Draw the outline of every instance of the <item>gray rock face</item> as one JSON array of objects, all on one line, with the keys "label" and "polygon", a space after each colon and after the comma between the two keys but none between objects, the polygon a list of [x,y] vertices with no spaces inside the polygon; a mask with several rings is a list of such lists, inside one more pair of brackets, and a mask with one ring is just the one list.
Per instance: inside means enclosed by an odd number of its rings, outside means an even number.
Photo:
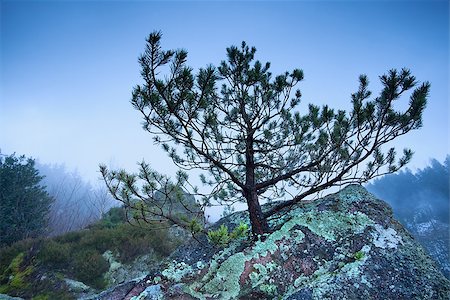
[{"label": "gray rock face", "polygon": [[450,231],[449,224],[438,219],[435,212],[430,208],[428,204],[417,208],[416,212],[412,216],[400,218],[399,220],[411,233],[414,237],[427,251],[430,255],[437,263],[444,275],[448,278],[450,278],[450,251],[449,247],[450,243]]},{"label": "gray rock face", "polygon": [[4,294],[0,294],[0,300],[23,300],[23,298],[17,297],[12,297]]},{"label": "gray rock face", "polygon": [[[127,293],[123,293],[123,285],[104,293],[98,299],[144,299],[146,289],[158,290],[156,294],[159,299],[364,299],[450,299],[450,282],[439,272],[434,262],[403,226],[393,218],[391,209],[386,203],[375,198],[360,186],[351,185],[337,193],[312,202],[300,203],[271,217],[269,222],[273,232],[262,241],[253,242],[242,240],[235,241],[222,249],[191,243],[183,246],[162,269],[151,273],[141,281],[126,286]],[[221,220],[217,225],[226,224],[230,230],[241,222],[248,222],[248,213],[239,212]],[[116,297],[121,290],[121,298]]]},{"label": "gray rock face", "polygon": [[114,255],[111,251],[106,251],[102,256],[109,262],[110,266],[108,271],[104,276],[107,282],[108,282],[108,286],[112,286],[128,281],[138,278],[144,278],[148,273],[150,267],[156,265],[160,262],[157,256],[152,251],[145,255],[137,257],[133,262],[126,264],[121,264]]}]

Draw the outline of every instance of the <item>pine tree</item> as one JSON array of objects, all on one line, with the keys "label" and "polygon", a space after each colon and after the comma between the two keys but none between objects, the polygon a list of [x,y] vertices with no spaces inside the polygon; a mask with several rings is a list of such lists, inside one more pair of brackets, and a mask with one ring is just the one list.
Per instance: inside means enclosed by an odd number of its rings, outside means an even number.
[{"label": "pine tree", "polygon": [[[405,149],[401,158],[397,159],[395,148],[384,149],[384,145],[394,139],[422,126],[422,113],[425,107],[430,86],[428,82],[419,85],[408,69],[392,70],[381,76],[382,90],[379,96],[372,99],[367,76],[359,76],[359,89],[351,96],[352,110],[348,112],[309,104],[306,114],[300,114],[301,91],[295,88],[303,78],[303,70],[297,69],[274,77],[269,71],[270,63],[262,63],[254,58],[256,49],[243,42],[241,47],[227,47],[227,59],[217,67],[210,65],[194,74],[192,69],[186,65],[187,54],[185,50],[161,50],[161,32],[154,32],[148,37],[145,51],[139,59],[143,84],[134,87],[131,101],[133,106],[143,116],[143,128],[153,135],[154,141],[166,151],[176,165],[183,170],[201,169],[210,175],[201,177],[203,184],[211,186],[211,192],[202,198],[203,204],[208,205],[214,200],[222,204],[245,200],[248,207],[252,231],[255,236],[269,232],[267,218],[276,212],[330,187],[353,183],[361,183],[380,175],[397,171],[411,159],[412,151]],[[184,171],[179,171],[176,182],[171,183],[168,178],[153,171],[143,161],[140,174],[131,175],[123,171],[117,172],[101,167],[104,178],[113,195],[124,203],[151,202],[154,191],[165,186],[188,186],[188,177]],[[394,110],[393,103],[410,90],[409,107],[403,112]],[[291,195],[289,200],[280,203],[263,212],[259,201],[265,199],[284,199]],[[152,208],[151,213],[158,216],[158,211]]]},{"label": "pine tree", "polygon": [[0,246],[8,245],[19,240],[32,237],[36,237],[45,232],[50,205],[53,200],[40,184],[42,178],[35,167],[35,161],[30,158],[26,159],[25,156],[16,157],[13,155],[2,157],[0,153]]}]

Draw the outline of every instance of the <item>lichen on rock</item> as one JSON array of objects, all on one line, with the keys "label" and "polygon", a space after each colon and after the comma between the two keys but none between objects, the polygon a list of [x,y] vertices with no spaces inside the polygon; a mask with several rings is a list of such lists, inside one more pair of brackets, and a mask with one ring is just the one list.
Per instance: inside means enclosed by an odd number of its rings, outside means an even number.
[{"label": "lichen on rock", "polygon": [[[147,281],[151,285],[157,283],[169,298],[190,299],[357,299],[448,299],[450,292],[450,282],[442,276],[424,251],[398,222],[393,219],[392,211],[386,203],[375,198],[360,186],[352,185],[335,194],[311,202],[299,203],[288,210],[281,211],[268,221],[274,230],[262,240],[254,242],[235,241],[221,249],[205,247],[201,244],[186,246],[172,256],[173,261],[167,263],[163,270],[154,274]],[[224,224],[231,229],[241,223],[248,222],[248,213],[237,212],[218,222],[216,228]]]}]

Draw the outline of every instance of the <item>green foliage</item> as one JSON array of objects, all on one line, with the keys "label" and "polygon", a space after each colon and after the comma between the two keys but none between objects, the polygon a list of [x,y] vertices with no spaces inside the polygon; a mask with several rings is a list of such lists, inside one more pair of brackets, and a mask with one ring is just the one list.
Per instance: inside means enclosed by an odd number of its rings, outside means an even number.
[{"label": "green foliage", "polygon": [[113,207],[104,215],[100,223],[107,227],[113,227],[119,224],[124,223],[127,221],[125,209],[122,207]]},{"label": "green foliage", "polygon": [[245,223],[241,222],[237,227],[235,227],[231,233],[230,238],[233,239],[237,239],[247,237],[248,233],[248,225]]},{"label": "green foliage", "polygon": [[[254,236],[270,232],[267,218],[282,209],[329,188],[354,183],[362,183],[381,175],[395,172],[409,162],[413,152],[406,148],[398,159],[396,148],[388,148],[387,143],[422,126],[422,115],[426,105],[430,87],[428,81],[420,84],[408,69],[390,70],[380,77],[381,90],[378,96],[371,98],[368,76],[360,75],[358,91],[350,95],[351,109],[347,111],[311,104],[301,109],[301,91],[296,87],[304,78],[303,70],[297,69],[274,76],[270,71],[270,63],[263,63],[255,59],[256,49],[243,42],[240,47],[232,46],[226,49],[227,57],[217,66],[210,65],[195,72],[187,64],[187,52],[183,50],[163,50],[161,46],[162,32],[153,32],[148,36],[145,51],[139,58],[143,83],[133,88],[131,104],[143,116],[143,128],[153,135],[154,140],[182,170],[197,168],[206,172],[201,177],[201,182],[210,187],[210,193],[201,193],[203,205],[207,206],[213,201],[225,204],[247,201]],[[103,166],[101,172],[111,193],[126,205],[132,205],[133,201],[151,198],[155,188],[162,189],[173,184],[167,177],[149,169],[148,164],[142,163],[140,174],[129,174],[124,171],[109,171]],[[286,199],[287,191],[294,192],[292,199],[273,206],[263,213],[259,203],[260,199]],[[397,100],[409,93],[409,103],[404,111],[397,111],[394,106]],[[186,176],[182,171],[174,184],[183,187],[189,186]],[[223,230],[210,235],[220,243],[227,239]],[[167,66],[168,74],[160,71]],[[172,217],[162,212],[163,217]]]},{"label": "green foliage", "polygon": [[[167,257],[180,242],[170,238],[166,225],[152,230],[147,228],[137,227],[123,222],[123,208],[113,208],[104,218],[97,223],[84,230],[70,233],[50,239],[30,239],[21,241],[0,249],[0,292],[7,292],[13,295],[29,297],[34,296],[38,299],[71,299],[62,281],[64,277],[75,279],[95,288],[104,289],[106,283],[103,279],[103,275],[109,268],[109,264],[102,255],[105,251],[110,250],[114,253],[119,253],[118,257],[121,263],[129,263],[139,256],[153,251],[161,258]],[[43,272],[46,279],[41,280]],[[25,257],[29,257],[26,263]]]},{"label": "green foliage", "polygon": [[93,249],[87,249],[87,250],[79,252],[75,255],[74,260],[74,273],[77,279],[94,287],[99,289],[104,288],[106,283],[101,276],[109,269],[109,263],[98,252]]},{"label": "green foliage", "polygon": [[16,157],[12,155],[4,157],[0,154],[0,247],[11,244],[16,241],[30,237],[36,237],[45,232],[47,223],[47,215],[53,199],[49,196],[44,187],[40,185],[42,178],[36,169],[34,160],[30,158],[26,159],[25,156]]},{"label": "green foliage", "polygon": [[188,227],[190,231],[193,235],[200,233],[203,229],[203,227],[196,219],[192,219],[189,223],[189,225]]},{"label": "green foliage", "polygon": [[211,243],[215,245],[221,246],[225,246],[229,243],[230,239],[228,230],[228,226],[222,225],[216,230],[212,230],[208,231],[208,238]]},{"label": "green foliage", "polygon": [[8,267],[0,277],[0,284],[6,283],[0,286],[0,293],[8,293],[14,290],[20,290],[28,288],[29,284],[26,277],[30,276],[33,271],[33,267],[24,265],[24,259],[25,253],[21,252],[13,259]]},{"label": "green foliage", "polygon": [[217,230],[212,230],[208,231],[208,240],[213,244],[219,246],[225,246],[229,244],[233,240],[246,237],[248,236],[248,225],[242,222],[236,227],[235,227],[231,233],[228,231],[228,227],[222,224]]},{"label": "green foliage", "polygon": [[71,252],[70,245],[63,243],[59,243],[54,240],[46,240],[43,244],[37,256],[38,260],[43,264],[49,266],[53,268],[62,268],[70,262],[71,258],[70,256]]},{"label": "green foliage", "polygon": [[354,253],[354,256],[355,260],[360,260],[364,258],[365,254],[363,251],[356,251],[358,252]]}]

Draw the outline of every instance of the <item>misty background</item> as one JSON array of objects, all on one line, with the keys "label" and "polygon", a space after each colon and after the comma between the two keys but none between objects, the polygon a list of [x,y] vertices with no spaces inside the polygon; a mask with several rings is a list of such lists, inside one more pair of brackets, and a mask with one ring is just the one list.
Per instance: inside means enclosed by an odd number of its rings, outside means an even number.
[{"label": "misty background", "polygon": [[[448,234],[439,228],[449,223],[448,191],[449,117],[449,1],[329,1],[325,2],[297,1],[270,2],[236,1],[12,1],[0,1],[0,153],[7,155],[15,153],[36,158],[48,192],[56,199],[51,208],[49,236],[82,228],[96,220],[110,207],[118,204],[111,200],[100,179],[98,164],[103,163],[114,169],[123,168],[131,172],[138,169],[136,163],[144,159],[157,171],[173,176],[177,170],[164,152],[153,144],[151,136],[142,130],[140,117],[130,104],[132,87],[141,82],[137,58],[144,50],[146,36],[155,29],[163,32],[162,46],[166,49],[185,48],[188,52],[188,64],[196,70],[210,63],[217,65],[225,58],[226,48],[244,41],[257,48],[256,58],[263,62],[269,61],[274,75],[297,67],[303,69],[306,78],[299,86],[304,98],[300,108],[307,110],[307,103],[326,104],[335,109],[347,109],[351,107],[350,95],[357,90],[359,74],[366,74],[370,80],[369,88],[376,96],[381,88],[378,77],[393,68],[409,68],[419,82],[431,81],[431,91],[423,120],[424,127],[391,143],[400,152],[405,147],[411,147],[415,153],[407,170],[374,181],[366,187],[378,197],[390,203],[400,221],[417,236],[429,232],[448,256]],[[218,219],[222,211],[218,209],[210,212],[212,222]],[[406,105],[407,99],[402,99],[396,104],[400,109]]]},{"label": "misty background", "polygon": [[57,236],[69,232],[82,229],[97,221],[107,213],[109,209],[115,206],[119,206],[119,203],[112,198],[104,185],[98,182],[94,187],[87,179],[83,178],[75,171],[68,171],[64,165],[58,165],[42,164],[37,162],[36,167],[44,178],[41,183],[46,189],[49,194],[54,200],[50,207],[47,236]]},{"label": "misty background", "polygon": [[387,202],[392,206],[395,218],[401,222],[409,231],[425,248],[428,252],[438,263],[442,271],[447,278],[450,278],[450,235],[449,216],[450,212],[449,208],[450,198],[450,155],[443,162],[433,159],[428,166],[423,169],[419,169],[414,172],[408,169],[376,179],[366,186],[367,190],[379,198]]}]

